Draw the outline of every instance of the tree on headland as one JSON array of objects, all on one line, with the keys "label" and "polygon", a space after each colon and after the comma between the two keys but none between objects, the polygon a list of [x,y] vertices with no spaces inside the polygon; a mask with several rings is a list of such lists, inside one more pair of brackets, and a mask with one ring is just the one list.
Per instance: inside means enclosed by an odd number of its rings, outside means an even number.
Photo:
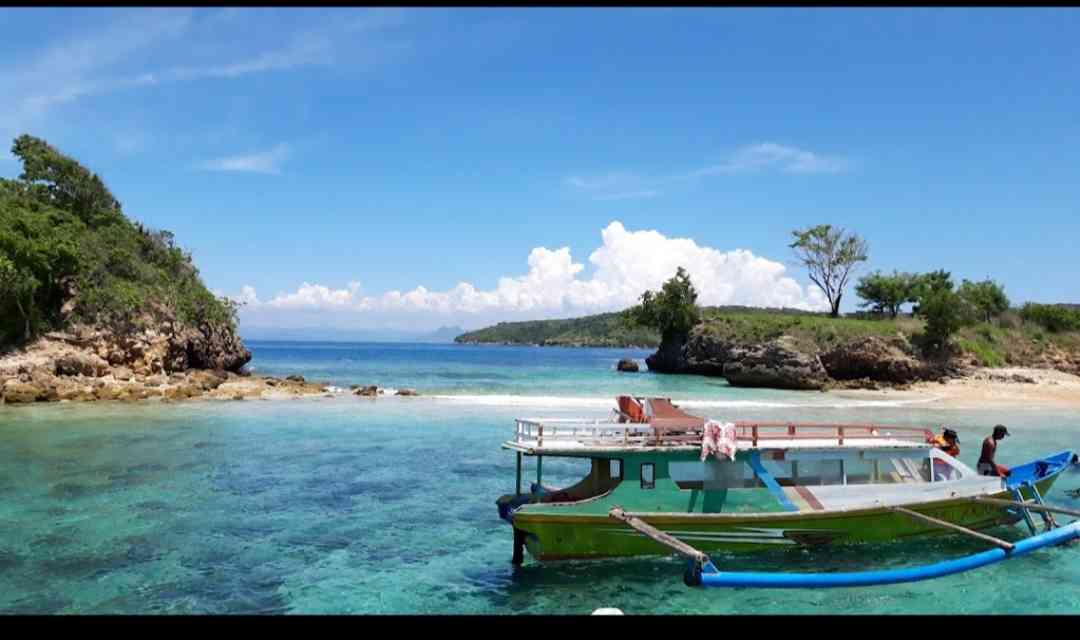
[{"label": "tree on headland", "polygon": [[657,328],[662,336],[658,352],[647,360],[650,368],[661,371],[673,370],[680,349],[687,342],[690,330],[700,322],[700,312],[696,302],[698,295],[685,268],[679,267],[675,275],[664,283],[660,291],[647,291],[642,294],[640,304],[625,311],[624,318],[629,323]]},{"label": "tree on headland", "polygon": [[25,134],[15,139],[11,152],[22,161],[23,171],[18,178],[25,184],[32,186],[48,195],[41,200],[48,200],[53,206],[73,213],[90,227],[116,220],[122,216],[120,204],[97,175],[85,168],[72,158],[63,154],[41,139]]},{"label": "tree on headland", "polygon": [[942,270],[919,275],[916,290],[918,305],[915,310],[915,314],[925,318],[924,338],[927,346],[932,351],[947,353],[951,336],[963,327],[974,323],[977,318],[977,310],[970,302],[955,291],[950,274]]},{"label": "tree on headland", "polygon": [[914,275],[913,294],[913,301],[915,304],[912,311],[914,315],[920,315],[921,310],[921,306],[923,299],[934,293],[945,290],[952,291],[954,285],[951,278],[951,273],[942,269],[935,271]]},{"label": "tree on headland", "polygon": [[914,302],[916,290],[916,276],[909,273],[899,273],[894,271],[892,275],[887,275],[877,271],[860,279],[856,285],[855,290],[856,294],[865,301],[858,306],[865,307],[870,307],[873,312],[883,314],[888,312],[892,318],[896,318],[903,303]]},{"label": "tree on headland", "polygon": [[993,318],[1003,313],[1009,309],[1009,300],[1005,294],[1003,286],[990,279],[977,282],[963,281],[958,290],[958,294],[973,306],[984,321],[989,323]]},{"label": "tree on headland", "polygon": [[851,273],[859,263],[867,260],[868,246],[865,240],[855,234],[850,234],[840,228],[834,228],[830,225],[820,225],[804,230],[796,230],[792,232],[795,240],[789,247],[795,250],[797,258],[809,271],[809,277],[825,294],[830,304],[830,317],[838,317],[841,299]]},{"label": "tree on headland", "polygon": [[636,324],[654,327],[660,331],[663,341],[685,339],[691,328],[700,321],[700,314],[696,302],[698,295],[685,269],[679,266],[676,275],[664,283],[660,291],[645,291],[641,297],[641,304],[628,310],[629,318]]}]

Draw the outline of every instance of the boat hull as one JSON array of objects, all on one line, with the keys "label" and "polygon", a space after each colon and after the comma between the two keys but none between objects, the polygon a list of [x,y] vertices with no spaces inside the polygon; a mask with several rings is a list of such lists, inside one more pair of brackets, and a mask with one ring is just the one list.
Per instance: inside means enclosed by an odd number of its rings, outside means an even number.
[{"label": "boat hull", "polygon": [[[652,526],[706,553],[725,552],[750,552],[773,548],[896,541],[921,536],[956,535],[949,531],[884,507],[844,511],[790,512],[737,515],[682,513],[649,514],[638,516]],[[513,516],[513,527],[524,532],[526,548],[531,556],[542,561],[670,554],[670,549],[606,515],[583,515],[517,512]],[[976,530],[1019,522],[1022,518],[1016,511],[960,498],[905,506],[925,515]],[[1045,496],[1056,478],[1056,474],[1037,482],[1038,491]],[[987,496],[1012,500],[1012,493],[1004,491]],[[1022,489],[1025,499],[1033,498],[1029,487]]]}]

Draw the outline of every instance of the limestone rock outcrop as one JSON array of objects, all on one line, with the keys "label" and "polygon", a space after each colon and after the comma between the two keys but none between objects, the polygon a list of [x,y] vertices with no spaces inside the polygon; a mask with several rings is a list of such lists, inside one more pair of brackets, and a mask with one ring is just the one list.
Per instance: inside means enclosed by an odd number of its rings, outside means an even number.
[{"label": "limestone rock outcrop", "polygon": [[758,345],[732,348],[729,360],[725,361],[723,368],[723,375],[733,387],[761,387],[802,390],[817,390],[826,387],[830,378],[817,355],[803,353],[798,350],[790,339],[782,337]]},{"label": "limestone rock outcrop", "polygon": [[821,362],[830,377],[836,380],[856,380],[864,378],[875,381],[904,384],[927,377],[928,373],[924,365],[911,355],[903,350],[902,345],[889,341],[877,336],[870,336],[854,342],[838,345],[820,354]]}]

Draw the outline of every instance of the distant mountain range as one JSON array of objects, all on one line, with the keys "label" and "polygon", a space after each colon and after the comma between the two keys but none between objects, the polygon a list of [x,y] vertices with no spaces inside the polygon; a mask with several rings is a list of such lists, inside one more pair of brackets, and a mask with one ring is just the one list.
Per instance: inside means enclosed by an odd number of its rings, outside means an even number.
[{"label": "distant mountain range", "polygon": [[327,327],[289,328],[254,327],[241,327],[239,332],[244,340],[342,342],[408,342],[431,343],[452,343],[455,337],[465,332],[462,327],[442,327],[434,331],[423,332],[388,329],[346,329]]}]

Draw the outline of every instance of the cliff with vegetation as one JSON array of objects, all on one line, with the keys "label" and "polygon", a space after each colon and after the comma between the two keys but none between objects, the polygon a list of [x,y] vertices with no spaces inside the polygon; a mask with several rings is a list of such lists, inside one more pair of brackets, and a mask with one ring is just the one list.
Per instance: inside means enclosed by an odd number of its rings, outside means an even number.
[{"label": "cliff with vegetation", "polygon": [[[652,371],[725,377],[733,385],[809,389],[844,387],[869,388],[904,385],[920,380],[936,380],[959,375],[971,367],[1021,367],[1051,369],[1080,375],[1080,311],[1069,310],[1065,305],[1026,305],[1024,309],[1008,312],[990,322],[981,322],[960,328],[951,340],[951,350],[943,353],[926,346],[925,320],[900,313],[896,318],[876,316],[831,318],[827,315],[790,310],[737,307],[702,307],[700,321],[690,330],[688,339],[665,362],[653,356],[647,360]],[[506,323],[460,336],[457,342],[498,342],[512,344],[554,344],[586,346],[658,346],[660,337],[653,332],[650,343],[627,341],[621,314],[612,313],[567,320]]]},{"label": "cliff with vegetation", "polygon": [[[1073,305],[1027,304],[1012,310],[1003,285],[993,280],[953,282],[951,272],[941,269],[924,273],[874,272],[859,279],[854,289],[866,311],[847,318],[839,316],[839,304],[855,267],[868,260],[868,244],[858,235],[825,224],[794,232],[793,248],[809,277],[829,300],[829,314],[764,309],[699,307],[697,291],[683,266],[656,291],[644,291],[638,304],[620,313],[557,321],[506,324],[458,337],[462,342],[489,340],[551,344],[573,334],[572,344],[628,345],[624,335],[638,327],[657,332],[659,339],[656,351],[645,360],[653,372],[721,376],[734,386],[797,389],[823,389],[836,386],[867,388],[960,377],[974,367],[1019,367],[1052,369],[1080,376],[1080,311]],[[901,312],[905,304],[912,304],[910,317]]]},{"label": "cliff with vegetation", "polygon": [[[150,230],[126,217],[120,204],[98,176],[38,138],[20,136],[11,149],[24,167],[17,180],[0,179],[0,402],[11,403],[47,400],[161,396],[188,397],[215,388],[240,373],[251,356],[236,333],[235,304],[212,294],[203,283],[190,255],[177,246],[171,232]],[[197,371],[214,372],[191,381],[185,374]]]},{"label": "cliff with vegetation", "polygon": [[822,315],[798,316],[761,312],[753,313],[708,315],[692,331],[672,371],[724,376],[734,385],[816,389],[839,386],[871,388],[902,385],[921,380],[936,380],[959,375],[974,367],[1019,367],[1053,369],[1080,376],[1080,330],[1052,330],[1034,320],[1025,320],[1013,312],[995,321],[977,323],[959,328],[944,351],[929,343],[924,319],[907,316],[875,319],[832,318]]}]

